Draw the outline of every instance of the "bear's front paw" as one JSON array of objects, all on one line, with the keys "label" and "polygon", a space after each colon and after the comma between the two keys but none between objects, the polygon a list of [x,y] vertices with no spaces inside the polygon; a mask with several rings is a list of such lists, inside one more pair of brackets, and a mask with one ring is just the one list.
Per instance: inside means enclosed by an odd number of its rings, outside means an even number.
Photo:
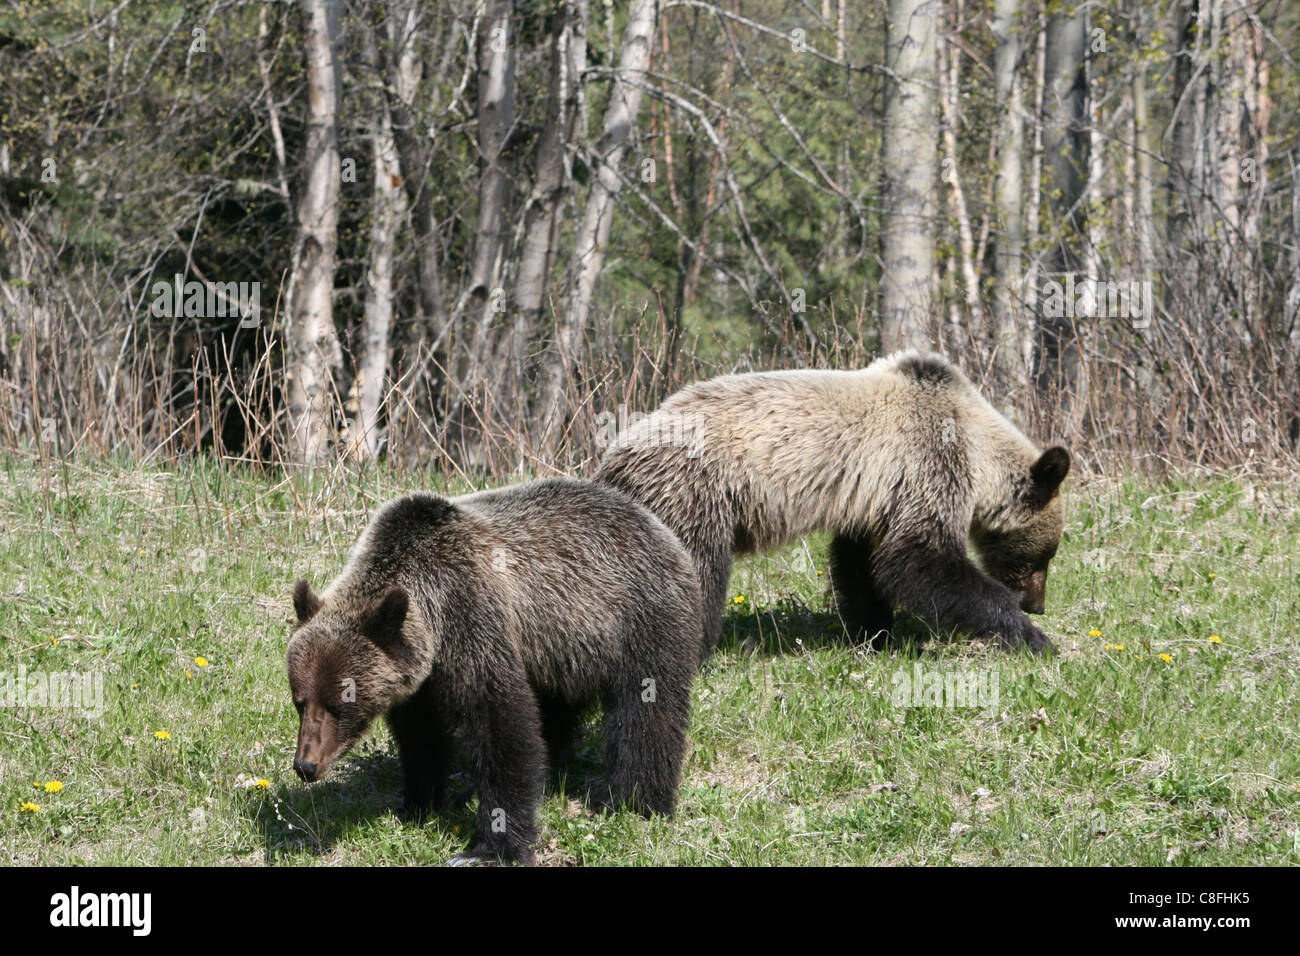
[{"label": "bear's front paw", "polygon": [[535,857],[531,848],[526,848],[514,854],[501,853],[480,845],[456,855],[449,859],[445,865],[458,867],[477,866],[506,866],[511,865],[532,866],[535,862]]},{"label": "bear's front paw", "polygon": [[1032,624],[1026,624],[1027,629],[1024,634],[1024,640],[1033,655],[1044,656],[1056,653],[1056,648],[1052,641],[1040,630]]}]

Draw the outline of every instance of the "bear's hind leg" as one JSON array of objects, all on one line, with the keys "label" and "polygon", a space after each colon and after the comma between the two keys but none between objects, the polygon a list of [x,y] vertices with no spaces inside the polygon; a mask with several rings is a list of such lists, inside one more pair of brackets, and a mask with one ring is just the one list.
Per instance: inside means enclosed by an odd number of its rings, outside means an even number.
[{"label": "bear's hind leg", "polygon": [[721,638],[724,610],[728,602],[727,592],[732,566],[732,554],[729,548],[720,548],[705,557],[696,556],[701,584],[701,602],[704,624],[703,644],[701,651],[701,660],[707,660]]},{"label": "bear's hind leg", "polygon": [[442,802],[445,790],[447,762],[451,744],[431,686],[426,683],[414,695],[392,709],[386,718],[396,743],[403,774],[405,809],[421,819]]},{"label": "bear's hind leg", "polygon": [[876,585],[872,565],[873,548],[867,538],[840,533],[833,538],[830,547],[830,573],[835,607],[853,643],[868,642],[877,651],[893,644],[894,613],[892,606]]}]

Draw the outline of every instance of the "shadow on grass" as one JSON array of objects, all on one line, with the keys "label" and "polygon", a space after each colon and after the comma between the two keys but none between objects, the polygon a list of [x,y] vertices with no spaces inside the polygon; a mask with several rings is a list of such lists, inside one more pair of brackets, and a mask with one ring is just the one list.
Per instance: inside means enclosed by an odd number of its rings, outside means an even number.
[{"label": "shadow on grass", "polygon": [[337,764],[326,779],[314,784],[280,784],[264,801],[248,803],[247,810],[261,835],[264,861],[268,864],[283,862],[297,854],[325,855],[356,831],[390,815],[397,816],[404,826],[459,826],[462,832],[473,831],[473,814],[466,808],[470,791],[459,774],[449,782],[447,803],[423,822],[404,812],[400,765],[390,748],[368,741]]},{"label": "shadow on grass", "polygon": [[[356,832],[389,815],[397,817],[405,828],[435,827],[460,834],[455,852],[469,847],[476,831],[475,782],[453,765],[443,804],[422,820],[404,811],[400,763],[390,747],[368,741],[334,767],[325,780],[311,785],[281,784],[262,801],[249,801],[245,809],[261,836],[263,859],[269,865],[286,862],[298,854],[326,855]],[[589,723],[575,742],[574,756],[565,767],[549,773],[546,795],[579,799],[591,812],[603,809],[600,796],[605,781],[599,719],[594,726]]]},{"label": "shadow on grass", "polygon": [[[718,651],[726,653],[737,652],[774,657],[782,656],[805,649],[860,647],[865,643],[850,638],[839,616],[830,611],[814,611],[794,598],[784,598],[775,605],[759,609],[731,607],[724,620]],[[920,652],[922,645],[935,639],[934,633],[922,622],[901,610],[895,614],[894,641],[881,650],[915,657]]]}]

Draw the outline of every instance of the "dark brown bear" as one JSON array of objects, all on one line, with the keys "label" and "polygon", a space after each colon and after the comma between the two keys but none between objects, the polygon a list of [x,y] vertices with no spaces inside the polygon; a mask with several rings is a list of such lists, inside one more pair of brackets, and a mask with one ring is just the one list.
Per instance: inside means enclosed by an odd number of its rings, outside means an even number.
[{"label": "dark brown bear", "polygon": [[[706,655],[719,637],[733,554],[771,549],[812,530],[832,531],[831,572],[837,607],[851,635],[873,640],[890,635],[895,606],[904,606],[937,628],[995,637],[1005,646],[1051,651],[1051,642],[1025,615],[1043,611],[1047,568],[1063,533],[1063,510],[1059,488],[1071,465],[1068,453],[1058,446],[1041,452],[982,397],[964,375],[941,356],[903,351],[855,371],[785,371],[724,376],[679,390],[651,415],[624,430],[604,456],[597,478],[648,506],[682,539],[700,569]],[[983,572],[966,556],[968,539],[981,559]]]},{"label": "dark brown bear", "polygon": [[421,813],[441,802],[448,759],[457,745],[479,790],[477,841],[453,862],[532,862],[537,810],[548,768],[564,763],[588,705],[603,704],[609,805],[667,814],[673,809],[685,746],[692,678],[699,664],[699,595],[695,567],[677,538],[648,511],[617,491],[590,482],[552,479],[450,499],[420,493],[384,505],[365,531],[343,573],[318,597],[304,580],[294,590],[298,623],[287,650],[289,679],[300,722],[294,768],[306,782],[318,781],[379,715],[386,716],[397,745],[409,808]]}]

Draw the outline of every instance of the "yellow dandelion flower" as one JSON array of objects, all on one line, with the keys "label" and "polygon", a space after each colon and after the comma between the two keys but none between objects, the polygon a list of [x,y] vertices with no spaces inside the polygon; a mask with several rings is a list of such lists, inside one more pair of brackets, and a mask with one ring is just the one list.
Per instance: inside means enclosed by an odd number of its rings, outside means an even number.
[{"label": "yellow dandelion flower", "polygon": [[1209,573],[1208,578],[1213,579],[1217,578],[1217,574],[1213,573]]},{"label": "yellow dandelion flower", "polygon": [[169,732],[165,730],[159,730],[154,732],[153,736],[159,740],[170,740],[171,736]]},{"label": "yellow dandelion flower", "polygon": [[144,549],[139,549],[138,551],[138,555],[140,556],[144,556],[146,552],[145,551]]},{"label": "yellow dandelion flower", "polygon": [[1095,629],[1093,629],[1088,632],[1089,636],[1094,638],[1102,636],[1102,631]]},{"label": "yellow dandelion flower", "polygon": [[50,636],[50,642],[52,646],[58,646],[59,640],[57,636]]},{"label": "yellow dandelion flower", "polygon": [[194,660],[195,665],[201,668],[207,667],[209,666],[209,662],[206,658],[202,656],[197,656]]},{"label": "yellow dandelion flower", "polygon": [[40,812],[42,809],[40,805],[30,801],[26,801],[20,806],[20,811],[25,812]]},{"label": "yellow dandelion flower", "polygon": [[56,780],[52,780],[45,783],[43,788],[45,792],[52,793],[58,793],[63,789],[64,785],[61,781]]},{"label": "yellow dandelion flower", "polygon": [[256,781],[253,785],[256,788],[265,789],[269,789],[271,785],[269,780],[263,778]]},{"label": "yellow dandelion flower", "polygon": [[1110,650],[1121,651],[1125,649],[1125,646],[1121,644],[1109,644],[1109,643],[1105,645],[1105,649]]},{"label": "yellow dandelion flower", "polygon": [[1219,644],[1223,643],[1221,638],[1217,635],[1211,635],[1208,639],[1209,643]]},{"label": "yellow dandelion flower", "polygon": [[733,603],[739,605],[745,603],[746,599],[744,595],[736,595],[733,599]]},{"label": "yellow dandelion flower", "polygon": [[139,684],[137,683],[133,683],[130,685],[132,690],[133,689],[137,689],[139,688]]},{"label": "yellow dandelion flower", "polygon": [[1163,653],[1158,655],[1159,659],[1167,663],[1173,663],[1173,657],[1167,653]]}]

